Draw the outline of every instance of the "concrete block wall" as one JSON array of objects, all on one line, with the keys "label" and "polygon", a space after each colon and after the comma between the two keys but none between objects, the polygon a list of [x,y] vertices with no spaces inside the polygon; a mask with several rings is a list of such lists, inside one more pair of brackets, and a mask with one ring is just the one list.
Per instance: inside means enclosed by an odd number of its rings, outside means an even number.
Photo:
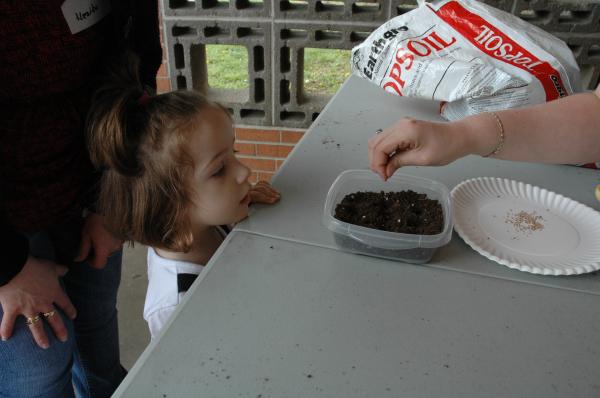
[{"label": "concrete block wall", "polygon": [[[302,135],[303,131],[313,122],[331,97],[326,94],[307,93],[303,88],[304,50],[310,48],[350,49],[361,41],[386,20],[414,9],[418,0],[161,0],[164,46],[166,59],[158,77],[159,90],[174,88],[192,88],[209,95],[222,103],[231,110],[238,128],[237,147],[240,156],[254,171],[253,180],[270,178]],[[600,1],[573,0],[484,0],[488,4],[511,13],[565,40],[573,51],[582,70],[584,84],[588,88],[595,88],[600,77]],[[244,46],[248,54],[248,88],[240,90],[220,90],[208,86],[205,45],[228,44]]]},{"label": "concrete block wall", "polygon": [[369,26],[364,29],[352,24],[313,23],[309,25],[301,22],[274,22],[273,27],[274,69],[273,73],[276,97],[273,102],[273,121],[275,126],[308,127],[330,99],[330,95],[309,93],[304,90],[304,49],[309,48],[344,49],[349,50],[367,37],[373,27]]},{"label": "concrete block wall", "polygon": [[[268,23],[257,21],[233,21],[221,19],[187,19],[179,18],[175,20],[165,20],[164,27],[167,33],[167,51],[170,64],[172,85],[178,89],[192,88],[201,92],[229,107],[236,121],[243,124],[271,126],[271,75],[270,46],[265,45],[271,42],[271,28]],[[234,90],[215,89],[208,86],[208,79],[205,46],[211,44],[243,45],[248,52],[248,67],[249,85],[248,89]],[[170,36],[172,41],[168,42]]]}]

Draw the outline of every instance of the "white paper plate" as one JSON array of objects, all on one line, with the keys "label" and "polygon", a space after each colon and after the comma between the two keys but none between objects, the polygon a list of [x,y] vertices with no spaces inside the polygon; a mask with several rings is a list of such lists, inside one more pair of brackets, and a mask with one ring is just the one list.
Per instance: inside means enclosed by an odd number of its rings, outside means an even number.
[{"label": "white paper plate", "polygon": [[589,207],[563,196],[547,190],[527,184],[507,179],[486,177],[467,180],[455,187],[451,193],[454,218],[454,228],[464,241],[479,253],[492,260],[512,268],[531,273],[549,275],[570,275],[586,273],[600,269],[600,213]]}]

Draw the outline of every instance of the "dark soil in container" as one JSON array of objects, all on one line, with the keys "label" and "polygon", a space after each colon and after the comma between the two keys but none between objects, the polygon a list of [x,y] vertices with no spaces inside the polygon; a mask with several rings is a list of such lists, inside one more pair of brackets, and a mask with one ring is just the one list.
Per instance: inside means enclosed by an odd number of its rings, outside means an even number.
[{"label": "dark soil in container", "polygon": [[427,198],[427,195],[408,190],[397,192],[358,192],[346,195],[336,207],[335,212],[335,218],[347,223],[385,231],[411,234],[428,235],[433,235],[441,233],[444,227],[444,222],[442,206],[437,200]]}]

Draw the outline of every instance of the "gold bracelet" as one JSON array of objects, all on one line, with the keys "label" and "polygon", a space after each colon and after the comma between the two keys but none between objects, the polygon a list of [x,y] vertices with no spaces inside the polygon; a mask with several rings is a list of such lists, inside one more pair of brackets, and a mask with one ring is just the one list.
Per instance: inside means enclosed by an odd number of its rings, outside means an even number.
[{"label": "gold bracelet", "polygon": [[503,124],[500,118],[495,112],[491,112],[491,114],[495,119],[498,125],[499,129],[499,138],[497,146],[488,154],[482,157],[487,157],[498,154],[502,149],[504,144],[505,138],[505,133]]}]

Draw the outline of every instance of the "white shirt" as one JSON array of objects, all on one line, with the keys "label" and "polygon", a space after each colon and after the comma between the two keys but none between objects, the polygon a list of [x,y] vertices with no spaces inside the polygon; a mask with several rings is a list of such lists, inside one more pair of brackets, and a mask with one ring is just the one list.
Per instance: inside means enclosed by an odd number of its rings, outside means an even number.
[{"label": "white shirt", "polygon": [[[205,265],[183,261],[168,259],[158,255],[153,247],[149,247],[147,256],[148,274],[148,278],[149,282],[144,307],[143,317],[148,324],[152,338],[155,338],[174,312],[186,292],[179,292],[178,283],[178,274],[190,274],[199,275]],[[227,233],[217,226],[218,231],[225,237]]]}]

